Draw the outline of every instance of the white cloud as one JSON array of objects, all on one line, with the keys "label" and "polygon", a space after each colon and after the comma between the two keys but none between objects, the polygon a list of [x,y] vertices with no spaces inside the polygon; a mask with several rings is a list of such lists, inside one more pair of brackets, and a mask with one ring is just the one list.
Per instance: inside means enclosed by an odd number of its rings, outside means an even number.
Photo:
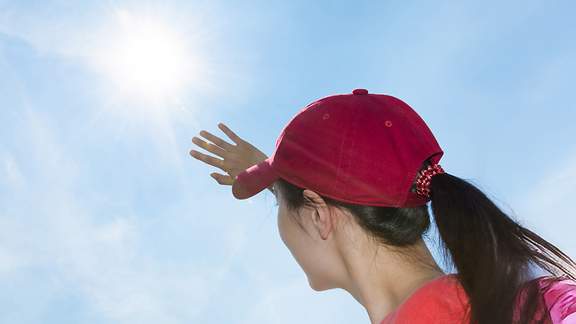
[{"label": "white cloud", "polygon": [[576,214],[571,203],[576,195],[576,152],[557,162],[555,166],[543,173],[544,175],[522,194],[514,199],[513,206],[518,206],[516,214],[520,221],[547,240],[554,244],[576,260],[576,245],[573,238],[573,230],[576,226]]},{"label": "white cloud", "polygon": [[[142,238],[139,231],[139,221],[137,215],[127,214],[114,217],[106,216],[104,221],[100,220],[105,208],[98,209],[73,192],[83,171],[59,144],[49,125],[37,113],[27,112],[25,127],[21,131],[31,137],[22,140],[22,145],[26,145],[31,162],[38,171],[36,179],[30,179],[22,193],[31,203],[27,205],[10,206],[11,212],[0,219],[0,280],[12,280],[11,276],[24,269],[45,269],[55,274],[54,280],[70,291],[76,291],[97,312],[117,323],[188,323],[200,313],[210,298],[208,285],[214,282],[215,273],[221,273],[222,269],[207,269],[199,270],[162,264],[146,256],[140,245]],[[7,158],[9,174],[18,174],[17,179],[25,179],[17,169],[14,158]],[[230,244],[241,243],[242,231],[230,235]],[[23,180],[19,180],[10,183],[19,185]]]},{"label": "white cloud", "polygon": [[11,251],[0,245],[0,277],[4,276],[9,273],[13,273],[17,269],[22,266],[20,258]]},{"label": "white cloud", "polygon": [[13,189],[22,187],[24,183],[24,177],[21,171],[18,163],[12,154],[6,153],[0,156],[1,169],[0,178],[0,183],[2,183],[6,186],[13,188]]},{"label": "white cloud", "polygon": [[262,286],[261,298],[253,303],[253,308],[240,323],[262,323],[285,324],[298,322],[307,323],[337,323],[368,322],[368,315],[363,307],[359,304],[345,290],[336,289],[320,292],[312,291],[303,275],[288,281],[277,282],[271,281]]},{"label": "white cloud", "polygon": [[[230,10],[220,10],[217,3],[147,2],[124,1],[120,3],[107,1],[70,2],[53,0],[30,3],[26,2],[8,1],[0,5],[0,33],[23,42],[37,52],[39,59],[56,56],[70,66],[76,63],[81,73],[86,73],[85,82],[91,88],[85,92],[94,96],[86,99],[94,106],[78,108],[92,110],[87,127],[102,128],[126,140],[125,134],[138,136],[152,144],[150,153],[162,158],[169,168],[181,174],[183,179],[190,158],[188,152],[192,135],[206,126],[196,122],[201,114],[215,120],[212,114],[217,114],[204,103],[205,98],[225,98],[232,110],[236,101],[249,95],[253,73],[251,63],[238,61],[245,54],[241,48],[230,49],[232,42],[226,40],[226,28],[233,29],[234,19],[243,21],[245,17]],[[119,33],[117,17],[128,12],[139,17],[150,17],[167,24],[190,51],[197,62],[193,83],[183,93],[158,101],[147,103],[129,98],[112,89],[117,86],[107,78],[97,63],[99,55],[110,50],[106,45]],[[6,62],[18,79],[17,62]],[[234,58],[230,59],[230,52],[235,52]],[[65,88],[67,84],[62,84],[61,89]]]},{"label": "white cloud", "polygon": [[571,201],[571,197],[576,197],[576,153],[560,161],[541,178],[527,194],[525,197],[529,209],[534,209],[553,210],[557,208],[564,208],[563,205],[569,207],[566,203]]}]

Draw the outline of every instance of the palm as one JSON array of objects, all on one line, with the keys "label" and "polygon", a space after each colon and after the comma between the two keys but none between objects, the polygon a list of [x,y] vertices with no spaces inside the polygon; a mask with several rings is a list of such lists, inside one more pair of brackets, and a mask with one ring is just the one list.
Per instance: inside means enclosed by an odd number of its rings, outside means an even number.
[{"label": "palm", "polygon": [[226,185],[233,185],[235,177],[240,173],[248,168],[261,162],[268,157],[262,152],[254,146],[241,138],[221,122],[218,126],[235,144],[229,143],[214,135],[206,131],[201,131],[200,134],[213,143],[209,143],[197,137],[193,137],[192,142],[204,149],[222,158],[220,159],[207,155],[195,150],[190,151],[191,156],[207,164],[217,167],[227,174],[211,173],[211,175],[219,184]]}]

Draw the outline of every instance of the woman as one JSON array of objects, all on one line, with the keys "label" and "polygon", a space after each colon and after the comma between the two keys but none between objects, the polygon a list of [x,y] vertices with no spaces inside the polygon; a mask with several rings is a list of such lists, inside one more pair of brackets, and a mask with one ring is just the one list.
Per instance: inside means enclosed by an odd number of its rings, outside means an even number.
[{"label": "woman", "polygon": [[[403,101],[390,95],[368,93],[367,89],[356,89],[350,94],[338,94],[319,99],[302,108],[284,128],[277,140],[275,152],[270,158],[220,123],[219,128],[236,144],[231,144],[205,131],[199,133],[213,144],[194,137],[193,143],[223,158],[219,159],[191,150],[193,157],[225,171],[228,175],[211,174],[221,185],[231,185],[234,197],[244,200],[267,188],[274,193],[278,202],[278,225],[281,238],[307,276],[312,289],[319,291],[335,288],[345,289],[365,308],[372,324],[403,323],[474,323],[483,324],[516,323],[576,323],[576,263],[553,245],[511,219],[474,185],[445,171],[438,163],[443,153],[431,131],[417,113]],[[440,236],[444,255],[452,260],[458,273],[445,274],[434,260],[422,238],[430,227],[430,217],[427,206],[429,200]],[[537,265],[555,275],[531,278],[531,265]]]}]

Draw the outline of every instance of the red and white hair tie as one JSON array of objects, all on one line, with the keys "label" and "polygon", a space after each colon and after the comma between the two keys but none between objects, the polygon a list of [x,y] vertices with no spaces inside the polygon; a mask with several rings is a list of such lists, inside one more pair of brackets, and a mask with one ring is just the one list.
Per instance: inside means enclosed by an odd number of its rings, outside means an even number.
[{"label": "red and white hair tie", "polygon": [[439,164],[431,164],[425,169],[420,172],[417,178],[416,183],[416,190],[417,194],[426,198],[430,198],[430,187],[429,189],[431,178],[435,175],[441,173],[446,173]]}]

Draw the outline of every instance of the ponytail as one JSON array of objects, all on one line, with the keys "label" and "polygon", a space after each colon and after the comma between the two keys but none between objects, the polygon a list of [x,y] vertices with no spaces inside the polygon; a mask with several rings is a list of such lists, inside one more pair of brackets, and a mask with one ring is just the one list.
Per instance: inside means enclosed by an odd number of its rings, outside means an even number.
[{"label": "ponytail", "polygon": [[[441,240],[443,256],[449,255],[457,271],[457,277],[469,297],[470,324],[527,323],[535,318],[537,307],[542,300],[538,290],[536,281],[531,281],[524,287],[531,265],[536,264],[556,276],[575,280],[576,265],[572,259],[552,244],[513,220],[501,210],[479,189],[467,181],[447,173],[442,173],[432,176],[430,184],[431,207]],[[516,305],[518,293],[523,288],[527,289],[526,301],[521,305]],[[513,310],[520,306],[521,317],[519,322],[514,322]],[[568,267],[563,266],[562,262],[567,263]],[[542,318],[540,323],[547,323]]]}]

